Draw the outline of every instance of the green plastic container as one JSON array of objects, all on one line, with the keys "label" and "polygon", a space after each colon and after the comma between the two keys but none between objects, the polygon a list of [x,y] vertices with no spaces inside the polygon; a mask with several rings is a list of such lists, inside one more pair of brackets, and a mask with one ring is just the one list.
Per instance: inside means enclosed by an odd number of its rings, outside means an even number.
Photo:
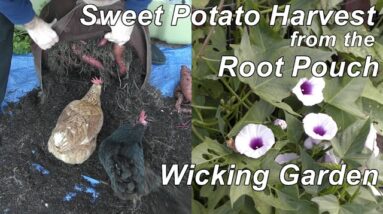
[{"label": "green plastic container", "polygon": [[[191,19],[185,18],[178,20],[177,26],[171,26],[172,17],[175,5],[176,4],[182,4],[183,1],[178,0],[174,1],[168,0],[153,0],[147,9],[153,11],[162,5],[165,12],[162,16],[161,20],[163,24],[160,26],[155,26],[153,23],[149,26],[150,36],[166,42],[170,44],[191,44],[192,40],[192,28]],[[191,6],[191,0],[186,0],[185,3]]]}]

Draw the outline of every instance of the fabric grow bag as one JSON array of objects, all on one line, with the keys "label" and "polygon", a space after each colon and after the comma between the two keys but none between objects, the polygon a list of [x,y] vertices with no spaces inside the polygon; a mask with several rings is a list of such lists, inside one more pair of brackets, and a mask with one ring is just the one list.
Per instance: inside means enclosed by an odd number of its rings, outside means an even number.
[{"label": "fabric grow bag", "polygon": [[[82,12],[83,8],[86,4],[81,1],[71,0],[67,0],[63,1],[59,0],[51,0],[42,10],[40,16],[46,22],[50,23],[56,19],[57,21],[52,27],[58,35],[60,40],[59,42],[65,42],[82,40],[93,39],[91,38],[101,37],[111,30],[109,26],[96,25],[88,26],[81,25],[80,19],[85,17]],[[147,29],[136,22],[136,24],[132,33],[130,41],[128,43],[136,52],[143,66],[146,73],[145,78],[144,85],[148,82],[151,70],[151,46],[149,33]],[[44,75],[42,68],[43,63],[46,58],[46,52],[41,49],[34,43],[32,43],[32,53],[34,57],[34,62],[37,74],[39,78],[41,88],[44,89],[42,80]],[[112,5],[101,7],[98,9],[118,11],[119,10],[124,10],[124,3],[121,1]],[[95,16],[100,16],[96,12]]]}]

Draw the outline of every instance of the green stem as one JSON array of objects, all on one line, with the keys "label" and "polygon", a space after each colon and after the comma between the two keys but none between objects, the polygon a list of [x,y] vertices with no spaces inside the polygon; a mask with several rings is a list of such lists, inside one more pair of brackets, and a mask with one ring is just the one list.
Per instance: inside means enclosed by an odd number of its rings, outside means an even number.
[{"label": "green stem", "polygon": [[351,195],[350,202],[352,202],[359,193],[360,186],[358,186],[357,192],[356,190],[352,196]]},{"label": "green stem", "polygon": [[213,126],[219,123],[217,122],[219,121],[206,122],[195,119],[192,119],[193,124],[196,123],[202,126]]},{"label": "green stem", "polygon": [[378,26],[382,23],[383,19],[383,16],[381,17],[380,18],[375,26],[378,27],[380,27]]},{"label": "green stem", "polygon": [[[244,104],[249,110],[249,107],[245,102],[241,101],[241,99],[237,93],[236,95],[236,92],[231,88],[226,80],[227,79],[222,78],[218,79],[223,83],[226,88],[239,100],[240,100],[242,104],[243,102],[243,106]],[[211,71],[213,71],[214,74],[218,74],[215,71],[215,69],[208,60],[206,63]]]},{"label": "green stem", "polygon": [[197,115],[200,120],[204,120],[203,119],[202,115],[199,109],[197,108],[195,108],[194,111],[195,111]]},{"label": "green stem", "polygon": [[[221,131],[220,130],[209,127],[204,126],[200,126],[200,128],[201,128],[212,131],[219,133],[221,133]],[[198,124],[195,125],[198,126]]]},{"label": "green stem", "polygon": [[250,107],[244,102],[242,100],[239,96],[229,85],[225,79],[220,79],[221,81],[224,85],[232,94],[233,95],[247,108],[249,109]]},{"label": "green stem", "polygon": [[221,62],[221,60],[219,59],[211,59],[204,56],[201,56],[201,58],[207,61],[217,62]]},{"label": "green stem", "polygon": [[206,110],[217,110],[218,108],[217,107],[209,106],[205,106],[193,105],[192,103],[192,107],[195,108]]},{"label": "green stem", "polygon": [[195,137],[196,135],[198,139],[202,142],[204,141],[204,139],[200,133],[198,132],[194,126],[192,126],[192,131],[195,135]]},{"label": "green stem", "polygon": [[[272,12],[273,8],[271,8],[261,11],[260,10],[260,14],[266,14]],[[279,5],[278,10],[284,9],[286,5],[281,5],[283,6],[280,6]]]}]

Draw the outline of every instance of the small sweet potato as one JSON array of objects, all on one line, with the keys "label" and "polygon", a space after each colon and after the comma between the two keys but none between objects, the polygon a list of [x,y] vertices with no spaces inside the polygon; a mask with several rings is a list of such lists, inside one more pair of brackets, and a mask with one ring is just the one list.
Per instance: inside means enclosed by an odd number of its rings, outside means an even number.
[{"label": "small sweet potato", "polygon": [[187,101],[191,102],[192,100],[192,78],[190,69],[186,66],[182,66],[181,69],[181,79],[180,83],[181,89],[183,94],[187,100]]},{"label": "small sweet potato", "polygon": [[106,45],[108,41],[107,39],[103,38],[99,41],[98,46],[99,47],[101,47]]},{"label": "small sweet potato", "polygon": [[73,44],[71,48],[72,48],[73,53],[77,55],[81,58],[81,60],[90,65],[100,70],[104,70],[105,69],[103,65],[100,61],[93,57],[89,55],[83,54],[81,52],[75,44]]},{"label": "small sweet potato", "polygon": [[82,61],[83,61],[100,70],[104,70],[105,69],[102,63],[93,57],[88,55],[82,55],[81,57]]},{"label": "small sweet potato", "polygon": [[125,64],[124,56],[125,46],[123,45],[121,46],[117,44],[114,44],[113,49],[113,53],[115,60],[119,67],[119,71],[120,75],[123,75],[127,73],[127,66]]}]

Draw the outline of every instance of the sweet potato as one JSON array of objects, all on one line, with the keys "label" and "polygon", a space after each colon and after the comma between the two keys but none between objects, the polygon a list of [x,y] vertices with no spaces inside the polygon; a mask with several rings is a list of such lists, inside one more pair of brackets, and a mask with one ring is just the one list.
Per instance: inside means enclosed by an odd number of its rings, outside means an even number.
[{"label": "sweet potato", "polygon": [[181,89],[183,94],[187,100],[187,101],[191,102],[192,98],[192,80],[191,73],[190,69],[186,66],[182,66],[181,69],[181,79],[180,83]]},{"label": "sweet potato", "polygon": [[99,41],[98,46],[99,47],[101,47],[106,45],[108,41],[107,39],[103,38]]},{"label": "sweet potato", "polygon": [[93,57],[89,55],[83,54],[81,52],[75,44],[73,44],[71,48],[72,48],[73,53],[80,57],[82,61],[83,61],[88,64],[100,70],[104,70],[105,69],[103,65],[100,61]]},{"label": "sweet potato", "polygon": [[125,46],[123,45],[121,46],[117,44],[114,44],[113,49],[113,53],[115,60],[119,67],[119,71],[120,75],[125,75],[127,72],[127,66],[125,65],[124,56]]},{"label": "sweet potato", "polygon": [[102,63],[93,57],[88,55],[82,55],[81,57],[82,61],[83,61],[100,70],[104,70],[105,69]]}]

